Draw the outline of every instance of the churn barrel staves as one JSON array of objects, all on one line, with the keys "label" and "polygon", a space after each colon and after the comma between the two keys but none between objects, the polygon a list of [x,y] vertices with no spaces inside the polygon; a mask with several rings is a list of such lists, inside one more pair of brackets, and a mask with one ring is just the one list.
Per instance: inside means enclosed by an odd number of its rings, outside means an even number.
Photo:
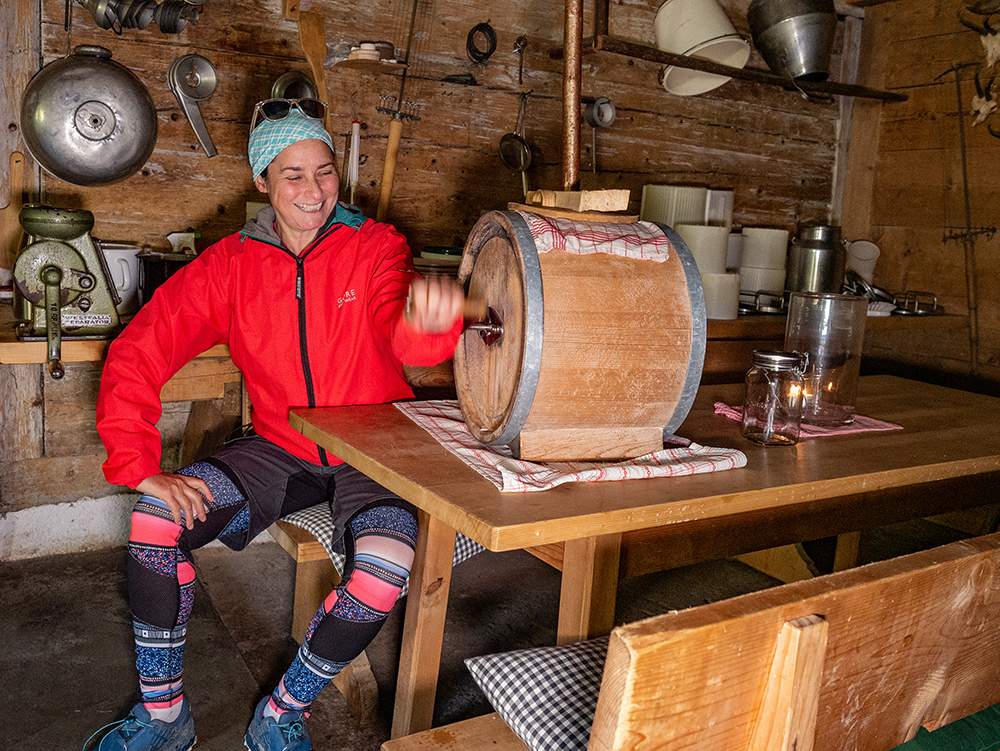
[{"label": "churn barrel staves", "polygon": [[[458,278],[470,298],[485,301],[494,331],[465,330],[453,359],[457,394],[465,422],[474,436],[486,444],[509,445],[515,457],[527,460],[602,460],[630,458],[661,449],[664,435],[672,434],[686,417],[698,389],[704,360],[706,327],[704,295],[696,263],[680,236],[666,225],[659,225],[672,246],[664,262],[600,253],[581,255],[556,249],[540,253],[523,214],[495,211],[482,215],[466,242]],[[620,225],[629,233],[641,225]]]}]

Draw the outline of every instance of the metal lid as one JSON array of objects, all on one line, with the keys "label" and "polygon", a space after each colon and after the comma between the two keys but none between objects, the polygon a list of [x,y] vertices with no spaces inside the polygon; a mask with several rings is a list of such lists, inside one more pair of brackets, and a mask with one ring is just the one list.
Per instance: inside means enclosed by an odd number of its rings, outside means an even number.
[{"label": "metal lid", "polygon": [[149,91],[132,71],[111,59],[110,51],[99,46],[80,45],[71,54],[47,64],[32,77],[22,94],[20,113],[21,134],[29,153],[47,172],[71,184],[82,186],[102,185],[126,179],[140,170],[155,149],[157,130],[157,111]]},{"label": "metal lid", "polygon": [[801,369],[805,363],[805,358],[801,353],[795,352],[774,351],[768,350],[755,350],[753,353],[753,365],[781,371],[789,371],[795,369]]}]

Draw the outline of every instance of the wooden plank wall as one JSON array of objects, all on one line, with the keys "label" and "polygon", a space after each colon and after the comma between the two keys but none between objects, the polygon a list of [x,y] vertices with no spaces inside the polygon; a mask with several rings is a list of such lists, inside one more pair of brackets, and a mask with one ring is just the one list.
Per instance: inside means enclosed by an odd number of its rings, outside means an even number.
[{"label": "wooden plank wall", "polygon": [[[72,44],[101,44],[112,50],[114,59],[132,69],[150,90],[159,114],[158,146],[142,172],[119,184],[81,189],[43,175],[43,194],[48,202],[86,207],[96,212],[96,236],[163,247],[167,232],[190,228],[202,233],[202,246],[240,227],[246,200],[260,199],[249,180],[244,154],[249,118],[255,101],[268,97],[273,80],[288,70],[310,71],[298,41],[296,22],[284,19],[280,0],[210,0],[198,23],[175,35],[126,29],[120,37],[98,28],[83,8],[75,7]],[[411,70],[405,97],[420,105],[420,120],[404,124],[390,216],[415,246],[461,243],[481,212],[521,198],[521,178],[504,167],[497,152],[500,136],[514,128],[520,91],[530,92],[523,130],[533,150],[529,186],[561,189],[561,62],[549,59],[548,50],[562,43],[562,4],[503,1],[488,10],[463,0],[418,0]],[[615,125],[598,133],[598,174],[592,172],[590,127],[583,125],[581,165],[585,187],[630,188],[636,210],[643,183],[672,181],[736,189],[737,223],[794,227],[799,220],[825,218],[829,207],[839,111],[836,102],[805,100],[793,93],[736,81],[699,98],[669,96],[657,83],[658,66],[604,53],[584,59],[583,95],[611,97],[619,113]],[[356,203],[373,215],[377,202],[389,118],[375,111],[380,95],[398,93],[400,77],[332,66],[325,70],[338,150],[354,118],[362,123],[361,187]],[[361,39],[386,39],[405,49],[411,0],[383,0],[362,4],[337,0],[312,0],[301,5],[323,17],[329,49]],[[201,108],[220,156],[207,159],[166,84],[167,67],[176,56],[191,53],[205,55],[219,71],[219,89]],[[652,25],[657,2],[614,4],[610,32],[637,41],[653,43]],[[45,62],[66,53],[62,0],[45,0],[42,5],[42,42]],[[466,36],[474,25],[488,21],[497,32],[497,49],[486,65],[473,64],[466,52]],[[746,0],[724,2],[736,26],[746,33]],[[527,35],[523,85],[518,86],[514,40]],[[477,86],[443,82],[444,76],[472,74]],[[765,67],[756,54],[750,64]]]},{"label": "wooden plank wall", "polygon": [[[269,97],[273,82],[289,69],[309,73],[295,21],[285,17],[282,0],[208,0],[199,21],[177,34],[164,34],[155,26],[116,34],[99,28],[84,7],[74,3],[71,36],[64,27],[65,0],[17,0],[18,14],[38,17],[38,52],[24,56],[21,35],[5,35],[1,61],[10,87],[1,106],[6,137],[0,144],[0,172],[5,174],[10,150],[23,147],[16,136],[19,93],[30,74],[80,44],[104,45],[147,86],[159,114],[155,152],[140,172],[118,184],[79,188],[41,172],[28,156],[29,185],[37,178],[43,203],[95,212],[95,237],[166,249],[168,232],[198,231],[202,248],[242,226],[246,202],[262,199],[251,184],[244,150],[254,102]],[[563,8],[559,0],[529,3],[505,0],[485,6],[465,0],[419,0],[406,97],[419,104],[420,121],[405,123],[389,216],[414,246],[461,244],[482,212],[522,199],[521,177],[504,167],[497,152],[501,135],[514,129],[520,92],[530,92],[523,129],[534,157],[528,175],[530,188],[562,189],[561,62],[551,59],[548,51],[562,44]],[[617,122],[597,134],[597,172],[592,172],[591,128],[582,125],[581,181],[584,188],[628,188],[637,212],[643,183],[672,182],[735,190],[735,225],[767,225],[794,230],[799,221],[828,219],[838,147],[840,103],[735,80],[705,95],[688,99],[667,94],[657,82],[660,65],[604,54],[584,57],[582,89],[585,97],[608,96],[617,106]],[[99,469],[104,453],[92,426],[99,365],[72,364],[61,384],[53,383],[37,365],[0,366],[0,409],[3,425],[18,428],[0,442],[0,512],[121,491],[104,483]],[[372,216],[377,205],[389,118],[375,111],[381,95],[397,95],[401,78],[329,65],[325,71],[336,143],[340,156],[352,119],[361,121],[361,183],[356,202]],[[346,42],[383,39],[405,49],[412,0],[306,0],[301,8],[321,15],[330,52]],[[219,154],[207,158],[166,82],[172,60],[191,53],[207,56],[218,72],[219,88],[200,108]],[[168,406],[164,420],[166,467],[193,457],[191,412],[214,433],[238,414],[238,399],[228,392],[225,400]],[[628,0],[611,4],[611,34],[652,45],[657,0]],[[497,50],[485,65],[472,63],[465,49],[469,30],[488,21],[497,33]],[[748,0],[721,1],[736,28],[745,34]],[[520,34],[528,37],[522,84],[518,85],[514,42]],[[476,86],[444,82],[446,76],[473,75]],[[584,25],[589,34],[593,7],[587,2]],[[764,68],[763,60],[754,53],[749,65]]]},{"label": "wooden plank wall", "polygon": [[[897,367],[947,373],[993,383],[1000,381],[1000,232],[1000,139],[989,135],[988,124],[1000,133],[1000,115],[994,113],[985,123],[973,126],[971,101],[976,92],[973,76],[986,57],[978,35],[958,22],[956,11],[966,3],[916,0],[872,7],[866,11],[863,74],[868,85],[900,90],[910,95],[907,102],[876,107],[856,104],[850,165],[843,220],[846,234],[853,239],[866,238],[878,244],[882,252],[875,271],[875,284],[893,292],[914,290],[934,292],[947,312],[970,316],[970,329],[915,331],[903,338],[886,331],[869,337],[865,353]],[[967,235],[962,136],[964,132],[971,236],[968,242],[954,236]],[[955,66],[961,90],[963,115],[960,121]],[[990,72],[984,65],[980,76],[984,84],[1000,67]]]}]

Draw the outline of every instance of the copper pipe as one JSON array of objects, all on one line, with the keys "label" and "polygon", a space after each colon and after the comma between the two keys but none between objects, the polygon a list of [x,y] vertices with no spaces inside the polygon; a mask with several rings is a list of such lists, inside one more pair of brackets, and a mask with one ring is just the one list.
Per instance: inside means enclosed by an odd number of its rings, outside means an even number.
[{"label": "copper pipe", "polygon": [[582,0],[565,0],[563,88],[563,128],[564,132],[563,155],[563,189],[567,191],[579,190],[580,128],[581,63],[582,53],[583,19]]}]

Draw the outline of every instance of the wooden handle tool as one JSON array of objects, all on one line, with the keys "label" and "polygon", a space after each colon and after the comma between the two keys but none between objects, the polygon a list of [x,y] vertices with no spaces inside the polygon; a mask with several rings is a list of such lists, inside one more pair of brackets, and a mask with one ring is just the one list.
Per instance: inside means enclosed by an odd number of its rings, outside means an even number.
[{"label": "wooden handle tool", "polygon": [[402,129],[402,118],[395,118],[390,121],[386,154],[384,162],[379,201],[376,216],[377,221],[382,222],[387,218],[389,202],[393,183]]},{"label": "wooden handle tool", "polygon": [[21,153],[16,151],[11,154],[10,161],[10,200],[0,212],[0,268],[12,270],[15,262],[22,231],[19,221],[19,213],[23,204],[23,188],[24,158]]},{"label": "wooden handle tool", "polygon": [[463,306],[463,316],[465,320],[476,322],[485,321],[488,316],[488,307],[485,300],[466,297]]},{"label": "wooden handle tool", "polygon": [[[324,68],[324,64],[326,57],[326,43],[323,18],[317,13],[308,11],[298,10],[298,28],[301,45],[311,68],[319,99],[324,103],[328,102]],[[330,115],[328,106],[324,125],[329,132]]]}]

